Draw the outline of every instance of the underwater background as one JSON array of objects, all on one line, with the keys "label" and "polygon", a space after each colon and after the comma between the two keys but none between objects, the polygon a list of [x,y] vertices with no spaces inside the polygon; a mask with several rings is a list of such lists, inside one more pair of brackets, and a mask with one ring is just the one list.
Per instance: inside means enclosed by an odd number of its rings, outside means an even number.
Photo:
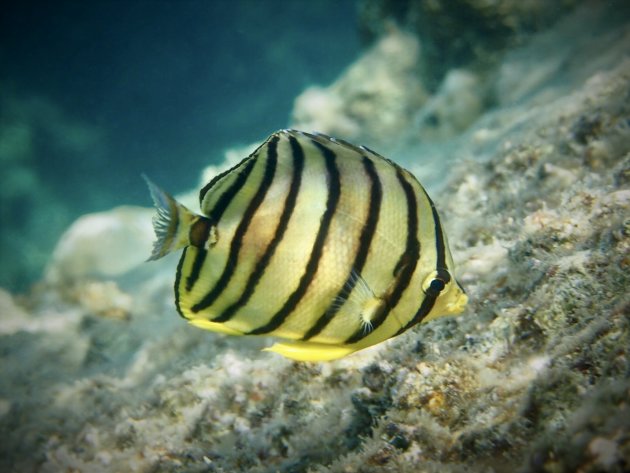
[{"label": "underwater background", "polygon": [[[397,472],[628,471],[630,464],[630,8],[625,1],[391,0],[139,1],[22,1],[4,6],[0,19],[0,441],[0,471],[279,472]],[[215,175],[239,161],[272,132],[287,127],[326,133],[373,149],[410,169],[424,183],[442,215],[460,280],[471,301],[462,316],[441,318],[353,356],[331,363],[297,363],[261,351],[271,339],[221,336],[188,326],[175,312],[172,287],[178,255],[147,264],[153,238],[149,193],[140,176],[144,173],[194,208],[197,191]]]},{"label": "underwater background", "polygon": [[308,85],[330,83],[359,52],[356,7],[352,1],[154,1],[136,0],[129,2],[107,1],[11,2],[0,17],[0,161],[3,165],[1,254],[4,265],[0,285],[20,291],[36,280],[62,231],[80,214],[124,204],[147,205],[149,201],[140,173],[148,173],[157,182],[164,182],[172,192],[196,186],[201,168],[222,161],[225,148],[251,143],[287,125],[294,98]]}]

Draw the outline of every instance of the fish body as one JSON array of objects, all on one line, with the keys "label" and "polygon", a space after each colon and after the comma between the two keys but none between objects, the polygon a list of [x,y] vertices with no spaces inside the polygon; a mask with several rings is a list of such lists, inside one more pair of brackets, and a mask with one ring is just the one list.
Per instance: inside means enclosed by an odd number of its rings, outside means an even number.
[{"label": "fish body", "polygon": [[154,222],[157,238],[151,260],[173,251],[184,248],[177,270],[175,286],[176,308],[183,317],[197,327],[234,335],[269,335],[283,340],[267,349],[301,361],[333,360],[401,334],[417,324],[444,315],[461,313],[468,299],[452,275],[453,262],[437,211],[427,193],[411,173],[371,150],[320,134],[311,134],[293,130],[282,130],[275,133],[239,164],[215,177],[200,190],[201,216],[193,213],[148,181],[158,212]]}]

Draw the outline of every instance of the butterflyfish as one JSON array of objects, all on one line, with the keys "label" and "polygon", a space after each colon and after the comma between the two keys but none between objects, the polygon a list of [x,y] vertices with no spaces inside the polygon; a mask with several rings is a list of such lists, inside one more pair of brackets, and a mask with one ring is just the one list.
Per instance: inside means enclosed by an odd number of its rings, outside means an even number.
[{"label": "butterflyfish", "polygon": [[364,146],[358,146],[322,134],[283,129],[270,135],[254,152],[232,168],[216,176],[199,191],[201,215],[191,211],[147,179],[157,211],[153,221],[156,238],[150,260],[158,259],[170,252],[184,249],[176,271],[175,304],[180,315],[196,327],[231,335],[272,336],[281,340],[265,349],[299,361],[331,361],[399,335],[422,322],[463,312],[468,296],[453,276],[453,261],[438,213],[424,188],[409,171]]}]

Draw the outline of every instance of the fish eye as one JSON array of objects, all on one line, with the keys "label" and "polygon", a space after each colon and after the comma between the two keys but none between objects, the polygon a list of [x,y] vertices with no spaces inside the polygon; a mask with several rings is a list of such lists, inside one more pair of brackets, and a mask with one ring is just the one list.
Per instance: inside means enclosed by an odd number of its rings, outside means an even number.
[{"label": "fish eye", "polygon": [[429,286],[430,289],[434,291],[438,292],[442,291],[445,287],[445,282],[442,280],[437,278],[432,280]]},{"label": "fish eye", "polygon": [[425,280],[423,284],[423,291],[428,295],[436,297],[444,290],[451,279],[450,274],[447,270],[443,269],[438,270],[440,271],[435,271],[430,274]]}]

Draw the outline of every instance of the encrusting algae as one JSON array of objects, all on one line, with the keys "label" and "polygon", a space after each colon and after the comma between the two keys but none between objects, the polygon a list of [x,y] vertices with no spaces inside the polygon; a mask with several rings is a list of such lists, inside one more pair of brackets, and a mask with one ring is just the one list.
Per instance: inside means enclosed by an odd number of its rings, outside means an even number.
[{"label": "encrusting algae", "polygon": [[248,157],[204,186],[199,195],[203,215],[195,215],[147,179],[158,213],[154,220],[157,239],[151,259],[157,259],[172,251],[185,248],[176,272],[175,297],[178,312],[194,326],[231,335],[271,335],[286,340],[267,349],[297,361],[321,361],[337,359],[403,333],[415,325],[441,316],[461,313],[468,299],[452,274],[454,265],[436,208],[422,186],[409,172],[365,147],[358,147],[326,135],[284,130],[274,133]]}]

